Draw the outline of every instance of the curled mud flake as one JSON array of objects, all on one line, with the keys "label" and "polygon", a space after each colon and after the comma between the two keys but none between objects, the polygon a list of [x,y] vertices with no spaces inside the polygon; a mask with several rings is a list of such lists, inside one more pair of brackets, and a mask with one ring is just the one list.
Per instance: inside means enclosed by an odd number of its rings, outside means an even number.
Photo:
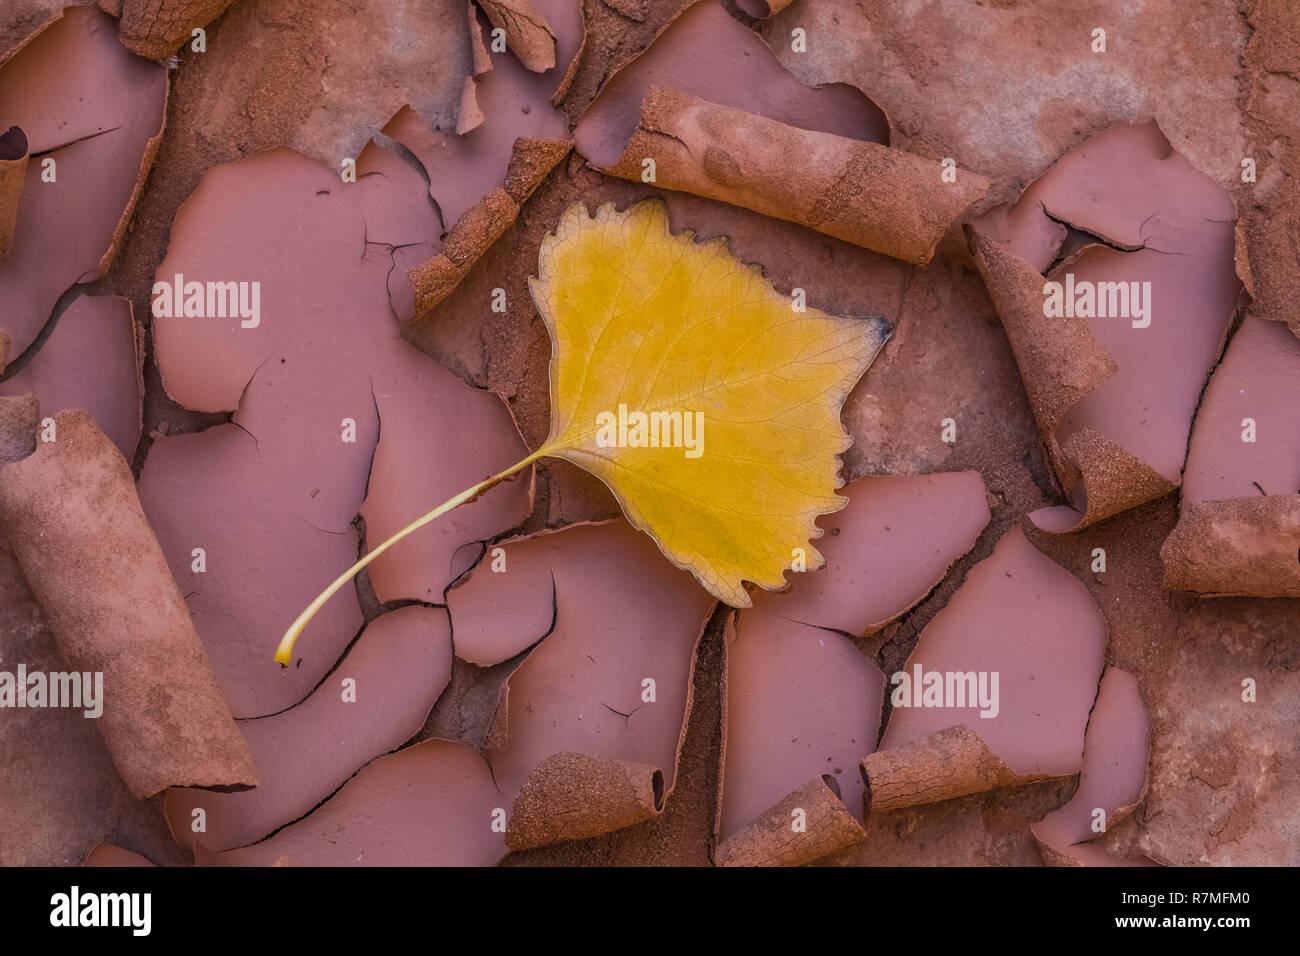
[{"label": "curled mud flake", "polygon": [[[169,789],[163,807],[176,842],[191,849],[197,841],[215,852],[254,843],[278,828],[307,814],[372,759],[395,749],[417,734],[450,678],[452,651],[446,611],[411,605],[385,614],[371,622],[337,668],[307,700],[281,714],[237,723],[251,752],[260,783],[256,789],[237,793],[219,793],[189,789]],[[194,832],[195,811],[201,809],[205,830]]]},{"label": "curled mud flake", "polygon": [[506,835],[507,848],[519,850],[592,837],[649,820],[663,810],[665,797],[663,772],[656,767],[587,753],[558,753],[545,758],[528,776],[515,798]]},{"label": "curled mud flake", "polygon": [[[975,260],[982,274],[1022,373],[1031,408],[1044,433],[1049,435],[1072,406],[1115,374],[1119,367],[1089,328],[1081,322],[1064,323],[1043,316],[1042,276],[1033,264],[1002,242],[996,231],[984,228],[987,220],[982,219],[965,230]],[[989,213],[995,223],[1000,213]]]},{"label": "curled mud flake", "polygon": [[67,409],[85,409],[128,461],[132,461],[142,430],[143,394],[140,348],[130,302],[123,298],[80,296],[59,316],[55,328],[36,355],[20,370],[0,384],[0,395],[35,394],[48,414]]},{"label": "curled mud flake", "polygon": [[1079,770],[1085,728],[1104,660],[1107,626],[1095,602],[1079,581],[1032,546],[1017,527],[1001,538],[991,557],[976,565],[948,604],[929,623],[902,671],[890,677],[892,712],[878,752],[863,760],[871,808],[884,809],[934,802],[998,787],[1073,774]]},{"label": "curled mud flake", "polygon": [[[17,221],[18,207],[25,181],[25,176],[29,158],[28,139],[20,127],[12,125],[0,138],[0,262],[5,259],[13,245]],[[0,373],[5,363],[0,359]]]},{"label": "curled mud flake", "polygon": [[0,68],[0,115],[23,128],[30,152],[17,211],[14,246],[0,264],[0,299],[7,303],[2,323],[11,338],[11,360],[33,343],[66,288],[104,275],[115,255],[161,139],[167,95],[166,69],[129,54],[116,40],[116,23],[94,7],[73,7]]},{"label": "curled mud flake", "polygon": [[1056,459],[1065,462],[1081,476],[1070,490],[1071,506],[1048,506],[1031,512],[1029,517],[1036,527],[1049,532],[1064,533],[1162,497],[1175,490],[1177,484],[1150,468],[1144,461],[1129,453],[1096,428],[1085,427],[1069,435],[1054,451]]},{"label": "curled mud flake", "polygon": [[130,469],[120,453],[83,412],[65,412],[55,417],[58,441],[42,443],[29,458],[5,466],[0,484],[0,512],[15,555],[54,632],[61,654],[76,671],[102,674],[103,712],[97,723],[122,778],[138,797],[150,796],[170,786],[251,786],[257,783],[251,758],[230,716],[182,598],[140,506]]},{"label": "curled mud flake", "polygon": [[[372,148],[362,155],[357,182],[340,187],[333,172],[289,150],[277,150],[210,171],[176,218],[169,254],[157,273],[155,340],[160,371],[169,395],[190,408],[235,410],[232,422],[195,435],[162,438],[152,446],[140,480],[142,499],[185,594],[235,715],[245,719],[276,713],[303,700],[333,665],[363,622],[355,588],[348,588],[320,611],[311,648],[285,670],[270,659],[278,634],[357,555],[358,533],[352,522],[364,502],[370,540],[417,517],[441,488],[458,492],[527,454],[503,403],[491,394],[473,389],[400,339],[394,281],[402,251],[428,257],[438,226],[417,171],[385,151]],[[372,568],[381,598],[436,601],[474,555],[473,543],[502,533],[521,519],[529,507],[529,475],[487,493],[388,553]],[[208,315],[209,288],[235,288],[239,307]],[[186,314],[187,291],[197,289],[200,315]],[[195,572],[195,548],[205,549],[206,568]],[[191,507],[200,490],[205,508]],[[449,457],[447,446],[469,450]],[[249,241],[228,242],[237,232]]]},{"label": "curled mud flake", "polygon": [[157,60],[163,59],[175,53],[184,44],[190,42],[193,29],[205,26],[222,15],[235,0],[120,0],[120,39],[125,47],[140,56]]},{"label": "curled mud flake", "polygon": [[556,37],[542,12],[533,0],[478,0],[478,4],[483,10],[492,26],[502,30],[508,47],[522,65],[531,71],[539,73],[545,72],[556,66]]},{"label": "curled mud flake", "polygon": [[1069,801],[1030,828],[1048,865],[1152,865],[1146,858],[1129,860],[1088,842],[1129,816],[1145,796],[1150,742],[1150,728],[1136,678],[1120,668],[1108,667],[1102,677],[1085,736],[1078,789]]},{"label": "curled mud flake", "polygon": [[1161,548],[1161,561],[1164,567],[1163,585],[1171,590],[1188,591],[1203,596],[1300,597],[1300,494],[1183,503],[1178,523]]},{"label": "curled mud flake", "polygon": [[415,313],[417,320],[452,293],[474,264],[515,221],[522,205],[546,176],[568,153],[572,146],[568,140],[532,140],[521,137],[515,141],[511,162],[506,174],[504,188],[494,188],[458,219],[433,258],[411,269],[407,275],[415,291]]},{"label": "curled mud flake", "polygon": [[988,188],[987,179],[965,172],[952,185],[941,181],[938,162],[888,148],[889,130],[884,114],[858,91],[848,86],[809,87],[784,70],[765,43],[710,2],[690,7],[659,36],[649,50],[613,76],[575,130],[576,149],[596,167],[616,176],[719,200],[802,225],[879,252],[919,263],[928,262],[939,239],[958,215]]},{"label": "curled mud flake", "polygon": [[[1191,423],[1205,378],[1222,347],[1242,289],[1233,265],[1235,213],[1229,196],[1173,149],[1155,124],[1112,127],[1066,155],[1026,189],[1015,205],[991,210],[968,228],[971,249],[1005,325],[1057,477],[1072,503],[1030,515],[1041,528],[1056,532],[1076,530],[1168,493],[1179,485]],[[1076,249],[1043,276],[1063,248]],[[1086,243],[1069,238],[1085,234],[1101,238]]]},{"label": "curled mud flake", "polygon": [[950,224],[987,189],[987,180],[968,173],[955,187],[940,186],[935,162],[878,144],[801,129],[653,84],[642,99],[640,122],[616,163],[606,168],[608,174],[639,182],[647,175],[647,158],[654,162],[654,182],[660,186],[739,205],[772,217],[794,222],[863,247],[915,263],[927,263]]},{"label": "curled mud flake", "polygon": [[871,809],[882,811],[936,802],[1000,787],[1020,785],[1046,779],[1046,774],[1015,774],[969,725],[961,724],[933,732],[922,738],[896,747],[884,748],[862,760],[861,770],[868,787],[868,802]]},{"label": "curled mud flake", "polygon": [[[850,502],[842,511],[817,519],[826,534],[818,543],[827,563],[818,571],[793,576],[789,591],[756,594],[753,608],[740,614],[728,648],[725,753],[717,859],[719,865],[800,864],[862,841],[865,785],[856,767],[877,741],[886,677],[846,636],[874,631],[918,603],[973,544],[990,518],[985,490],[978,472],[922,476],[862,478],[843,489]],[[835,782],[834,793],[820,779],[829,772]]]},{"label": "curled mud flake", "polygon": [[[621,520],[597,525],[582,525],[503,543],[499,555],[489,552],[467,580],[448,595],[457,654],[484,661],[504,659],[546,635],[504,684],[485,749],[506,805],[527,811],[517,824],[512,816],[512,849],[605,832],[630,825],[633,804],[644,819],[657,813],[675,785],[677,756],[689,713],[695,650],[713,600],[687,573],[671,567],[650,538]],[[575,804],[568,775],[575,760],[583,766],[582,799]],[[659,773],[658,784],[645,791],[646,767]],[[557,754],[573,755],[560,762],[547,760]],[[460,621],[466,621],[463,651]]]},{"label": "curled mud flake", "polygon": [[[29,707],[5,710],[0,729],[0,866],[65,866],[78,864],[89,849],[118,825],[120,812],[134,800],[117,774],[104,738],[84,710],[64,707],[42,709]],[[71,670],[59,652],[45,616],[9,546],[4,523],[0,521],[0,668],[13,674],[21,663],[29,674],[65,674]],[[0,397],[0,466],[28,457],[35,450],[40,416],[35,397]],[[0,482],[7,480],[0,467]]]},{"label": "curled mud flake", "polygon": [[827,781],[843,779],[824,775],[807,782],[761,813],[750,823],[730,836],[718,846],[714,862],[720,866],[796,866],[808,863],[861,841],[865,835],[860,822],[846,807],[840,795]]},{"label": "curled mud flake", "polygon": [[1248,315],[1230,342],[1225,358],[1212,377],[1195,421],[1185,473],[1179,522],[1161,550],[1165,587],[1209,596],[1244,595],[1300,598],[1300,441],[1295,412],[1300,406],[1300,343],[1282,325]]},{"label": "curled mud flake", "polygon": [[87,856],[83,865],[89,867],[128,868],[155,867],[154,863],[142,855],[106,842],[102,842],[95,846]]},{"label": "curled mud flake", "polygon": [[[86,719],[84,710],[65,708],[28,708],[6,709],[0,724],[0,846],[0,866],[71,866],[80,863],[89,849],[119,826],[121,813],[135,801],[119,777],[96,720]],[[60,654],[46,619],[8,545],[4,527],[0,523],[0,669],[13,674],[21,663],[29,673],[60,674],[72,670]],[[0,434],[4,429],[5,408],[19,399],[0,399]],[[4,439],[0,436],[0,465],[5,463]],[[33,400],[30,436],[35,434],[35,404]],[[0,468],[0,482],[6,480]]]},{"label": "curled mud flake", "polygon": [[[419,160],[429,180],[428,191],[440,214],[443,233],[450,232],[461,217],[491,191],[501,187],[511,157],[515,139],[519,137],[562,137],[566,134],[557,121],[546,122],[546,118],[532,110],[512,128],[502,128],[500,123],[484,123],[463,137],[448,129],[436,131],[425,123],[411,110],[403,109],[383,129],[384,134],[410,150]],[[488,76],[498,72],[495,68]]]},{"label": "curled mud flake", "polygon": [[496,826],[503,803],[486,762],[470,747],[460,742],[432,739],[378,759],[366,766],[315,812],[254,846],[218,853],[206,849],[200,838],[194,847],[198,866],[490,866],[506,852],[502,833]]}]

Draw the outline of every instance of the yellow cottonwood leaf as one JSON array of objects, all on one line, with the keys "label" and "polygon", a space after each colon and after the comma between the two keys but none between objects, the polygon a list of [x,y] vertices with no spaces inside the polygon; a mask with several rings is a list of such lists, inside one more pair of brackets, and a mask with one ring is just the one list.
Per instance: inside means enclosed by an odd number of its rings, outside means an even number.
[{"label": "yellow cottonwood leaf", "polygon": [[736,261],[721,238],[698,244],[690,231],[672,235],[663,203],[649,199],[620,212],[607,203],[592,217],[582,203],[570,207],[541,246],[539,274],[529,285],[553,340],[550,374],[552,426],[544,447],[420,516],[371,550],[324,589],[285,631],[274,658],[287,667],[298,637],[319,608],[366,566],[396,543],[546,456],[569,459],[609,485],[632,524],[651,535],[672,563],[691,572],[717,598],[735,607],[750,607],[745,580],[770,589],[782,586],[786,569],[813,571],[825,562],[809,541],[821,535],[815,517],[844,507],[837,455],[852,443],[838,420],[842,403],[886,340],[886,326],[880,319],[849,319],[795,306],[794,300],[775,291],[756,266]]},{"label": "yellow cottonwood leaf", "polygon": [[842,403],[886,340],[883,320],[836,317],[811,308],[799,312],[763,278],[760,268],[735,260],[722,237],[700,244],[690,231],[672,235],[663,203],[649,199],[620,212],[607,203],[592,218],[583,204],[571,206],[541,245],[539,277],[530,280],[532,295],[552,337],[550,437],[533,458],[550,455],[570,460],[608,484],[632,524],[651,535],[674,565],[690,570],[713,595],[735,607],[751,605],[742,581],[778,589],[792,566],[815,571],[824,561],[808,541],[821,535],[815,517],[844,507],[837,455],[852,443],[839,421]]}]

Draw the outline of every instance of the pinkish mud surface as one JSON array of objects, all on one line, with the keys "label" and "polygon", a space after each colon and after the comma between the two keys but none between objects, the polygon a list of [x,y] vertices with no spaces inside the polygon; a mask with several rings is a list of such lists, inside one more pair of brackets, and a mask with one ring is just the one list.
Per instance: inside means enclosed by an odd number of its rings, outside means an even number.
[{"label": "pinkish mud surface", "polygon": [[[185,19],[149,16],[144,3],[85,5],[17,0],[0,25],[0,131],[21,127],[27,165],[0,146],[0,293],[0,502],[0,669],[65,670],[154,629],[178,644],[202,712],[119,713],[103,728],[72,710],[0,710],[0,865],[551,864],[1142,865],[1300,864],[1300,582],[1295,400],[1300,35],[1288,0],[1036,4],[541,0],[189,3]],[[542,239],[571,204],[629,203],[661,197],[674,230],[729,237],[731,252],[827,313],[885,318],[893,334],[844,407],[846,510],[820,519],[829,566],[733,617],[622,520],[609,489],[574,466],[546,460],[394,548],[325,606],[284,671],[270,657],[287,622],[366,546],[541,444],[549,431],[549,337],[527,291]],[[943,208],[930,261],[916,266],[778,217],[739,187],[715,200],[597,171],[617,162],[652,82],[750,117],[698,141],[733,146],[758,119],[904,152],[939,179],[946,165],[989,184],[968,210]],[[1056,335],[1041,322],[1042,283],[1072,271],[1078,280],[1153,282],[1154,330],[1100,318]],[[1002,673],[999,718],[894,706],[892,675],[922,667]],[[154,283],[260,281],[260,314],[208,319],[156,313]],[[92,487],[111,504],[97,520],[149,559],[148,594],[110,583],[98,603],[78,595],[121,576],[109,556],[78,560]],[[513,170],[516,138],[577,141],[553,168]],[[456,277],[427,310],[406,275],[443,254]],[[173,666],[136,649],[121,681],[137,698]],[[40,437],[47,416],[80,443],[57,456]],[[792,809],[812,810],[807,844],[785,833]],[[1094,53],[1079,23],[1106,23],[1108,50]],[[969,773],[926,777],[949,754]],[[509,22],[507,50],[491,50],[492,24]],[[41,492],[48,474],[69,485],[54,504]],[[189,48],[190,27],[205,27],[207,51]]]}]

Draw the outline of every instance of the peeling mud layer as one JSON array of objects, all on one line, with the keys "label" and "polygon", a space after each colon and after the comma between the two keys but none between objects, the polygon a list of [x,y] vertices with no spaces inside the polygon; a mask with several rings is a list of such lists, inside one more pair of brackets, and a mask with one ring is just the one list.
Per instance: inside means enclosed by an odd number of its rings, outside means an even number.
[{"label": "peeling mud layer", "polygon": [[[0,16],[0,866],[1300,866],[1300,26],[1292,0],[1091,0],[1068,4],[773,0],[12,0]],[[687,539],[723,565],[779,554],[784,584],[720,600],[718,583],[669,563]],[[554,255],[577,203],[605,218],[692,233],[679,260],[651,271],[657,233],[609,229],[582,254]],[[616,395],[589,473],[558,454],[567,410],[596,389]],[[861,372],[796,339],[818,315],[871,340]],[[820,431],[783,397],[829,373],[856,385]],[[764,511],[802,520],[809,540],[762,539]],[[338,587],[276,658],[290,622],[338,577]],[[740,419],[789,428],[779,450],[749,439]],[[587,312],[597,295],[625,331],[613,341]],[[754,517],[755,541],[736,541],[720,514]],[[690,256],[707,259],[711,288],[699,289]],[[654,217],[620,216],[651,197]]]}]

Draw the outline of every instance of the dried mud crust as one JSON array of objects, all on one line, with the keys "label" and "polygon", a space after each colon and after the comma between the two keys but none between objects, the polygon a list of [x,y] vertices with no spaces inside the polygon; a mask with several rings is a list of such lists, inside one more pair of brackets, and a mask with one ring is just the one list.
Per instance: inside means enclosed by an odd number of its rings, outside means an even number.
[{"label": "dried mud crust", "polygon": [[[1019,6],[927,8],[919,17],[900,18],[886,1],[799,0],[760,27],[785,66],[807,82],[852,82],[895,118],[892,144],[925,156],[953,156],[994,183],[984,203],[1008,201],[1060,156],[1109,124],[1156,119],[1179,153],[1232,194],[1242,217],[1258,316],[1297,322],[1286,298],[1300,276],[1294,249],[1297,129],[1295,28],[1284,1],[1149,4],[1111,29],[1114,56],[1100,62],[1077,43],[1075,24],[1103,7],[1034,15]],[[970,550],[917,606],[856,645],[866,660],[886,673],[901,669],[922,633],[993,546],[1030,511],[1063,502],[1005,332],[960,236],[950,231],[926,267],[912,266],[740,208],[602,176],[572,153],[544,178],[478,260],[461,269],[434,322],[406,329],[409,340],[469,383],[502,395],[531,448],[547,435],[549,337],[531,309],[491,312],[490,291],[503,286],[511,302],[525,302],[540,240],[569,204],[663,197],[674,228],[727,236],[740,259],[761,263],[780,292],[803,286],[816,306],[840,314],[886,316],[896,333],[845,407],[844,420],[856,441],[845,457],[845,477],[977,470],[988,489],[992,520]],[[1146,801],[1098,842],[1118,853],[1169,864],[1297,862],[1294,808],[1300,800],[1294,733],[1300,696],[1293,601],[1244,598],[1204,601],[1162,587],[1160,548],[1180,520],[1177,496],[1168,494],[1069,536],[1028,532],[1033,545],[1080,580],[1107,620],[1106,664],[1134,674],[1152,727]],[[287,41],[293,27],[256,21],[255,4],[243,3],[208,27],[209,55],[181,53],[167,109],[168,130],[113,267],[92,291],[126,296],[147,327],[153,271],[164,258],[176,213],[209,168],[276,144],[271,131],[295,119],[295,92],[273,78],[286,66],[267,58],[252,110],[218,108],[225,76],[242,64],[230,41],[258,28]],[[725,720],[727,620],[715,613],[693,651],[690,716],[682,728],[673,794],[654,819],[596,837],[510,853],[502,865],[711,864],[719,803]],[[864,839],[819,861],[823,865],[972,863],[1039,864],[1044,859],[1031,828],[1083,786],[1067,778],[868,814]],[[71,863],[73,854],[39,856],[53,846],[108,840],[160,863],[185,861],[163,828],[158,807],[130,797],[108,766],[109,755],[91,734],[101,776],[76,791],[84,834],[37,834],[31,860]],[[574,122],[606,79],[648,44],[686,3],[586,1],[587,36],[561,107]],[[451,737],[486,744],[502,685],[526,654],[488,668],[453,660],[449,685],[414,740]],[[617,505],[600,482],[562,462],[538,467],[534,511],[513,533],[528,534],[618,515]],[[185,410],[167,399],[150,353],[145,372],[143,464],[152,435],[202,430],[226,416]],[[1253,709],[1231,704],[1247,676],[1273,688]],[[807,29],[818,55],[793,54],[786,39],[795,25]],[[1260,165],[1259,184],[1241,184],[1239,160],[1251,154]],[[288,25],[307,18],[309,5],[291,0],[278,8]],[[456,85],[435,106],[453,119],[463,91]],[[368,620],[387,610],[362,585],[361,605]],[[958,442],[941,442],[939,422],[950,415],[958,422]],[[467,849],[465,860],[488,861],[497,847]],[[1105,574],[1091,571],[1097,547],[1109,556]],[[1222,699],[1192,690],[1209,686],[1230,688]],[[36,23],[44,5],[30,2],[23,14]],[[961,46],[987,22],[980,47]],[[418,755],[432,761],[441,743]]]}]

